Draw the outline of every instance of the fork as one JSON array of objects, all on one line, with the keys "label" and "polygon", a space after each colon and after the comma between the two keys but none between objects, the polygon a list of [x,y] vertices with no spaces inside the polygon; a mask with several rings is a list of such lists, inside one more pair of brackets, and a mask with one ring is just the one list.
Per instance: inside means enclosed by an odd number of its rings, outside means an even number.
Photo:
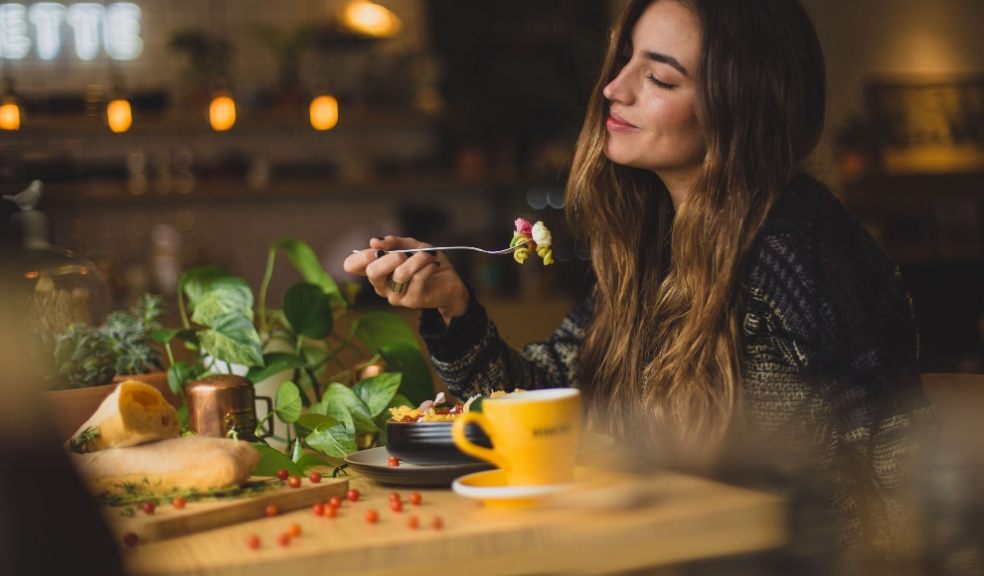
[{"label": "fork", "polygon": [[[511,247],[499,250],[489,250],[471,246],[441,246],[422,248],[393,250],[385,251],[387,254],[392,253],[410,254],[420,252],[431,252],[455,250],[463,250],[474,251],[490,255],[501,255],[510,254],[516,251],[517,249],[529,244],[530,240],[526,239]],[[362,250],[353,250],[353,253],[357,253]]]}]

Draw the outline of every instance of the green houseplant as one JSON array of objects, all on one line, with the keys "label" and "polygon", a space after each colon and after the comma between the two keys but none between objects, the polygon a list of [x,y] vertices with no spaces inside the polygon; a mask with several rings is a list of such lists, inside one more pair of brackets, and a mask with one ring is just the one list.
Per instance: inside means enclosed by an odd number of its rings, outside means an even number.
[{"label": "green houseplant", "polygon": [[55,422],[59,436],[67,438],[87,419],[121,379],[136,378],[160,388],[164,387],[163,372],[160,352],[153,344],[153,334],[160,328],[159,319],[162,309],[162,300],[157,296],[146,294],[129,311],[113,311],[102,325],[94,327],[82,323],[70,325],[65,332],[54,336],[41,336],[40,341],[47,401],[51,412],[57,416]]},{"label": "green houseplant", "polygon": [[[171,362],[167,377],[172,390],[179,395],[185,382],[213,372],[231,372],[241,366],[254,385],[278,374],[289,373],[290,377],[276,389],[273,412],[259,424],[263,427],[273,426],[276,419],[283,434],[273,436],[288,447],[283,453],[262,442],[256,443],[263,457],[254,474],[271,475],[281,468],[298,474],[313,465],[335,464],[357,448],[385,444],[385,424],[388,406],[416,404],[433,396],[433,381],[414,332],[403,320],[388,311],[373,310],[358,314],[352,307],[357,288],[349,283],[341,286],[323,269],[314,251],[303,241],[290,238],[275,241],[268,250],[266,270],[256,300],[247,281],[215,267],[199,267],[184,271],[179,282],[178,305],[183,327],[158,333]],[[267,297],[278,255],[284,254],[302,279],[288,288],[279,309],[267,306]],[[192,363],[175,361],[172,346],[179,342],[196,353]],[[363,378],[367,366],[385,366],[384,372]]]}]

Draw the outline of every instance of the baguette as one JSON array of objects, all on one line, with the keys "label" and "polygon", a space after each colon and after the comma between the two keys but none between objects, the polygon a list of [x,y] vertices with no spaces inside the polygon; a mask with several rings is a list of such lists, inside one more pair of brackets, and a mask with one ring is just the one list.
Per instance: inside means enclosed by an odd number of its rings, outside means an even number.
[{"label": "baguette", "polygon": [[96,411],[72,436],[67,443],[72,452],[90,452],[109,448],[133,446],[158,440],[177,437],[181,432],[176,411],[153,386],[134,380],[128,380],[119,384],[113,392],[105,398]]},{"label": "baguette", "polygon": [[82,478],[98,492],[120,492],[126,484],[148,484],[155,492],[179,489],[209,490],[241,484],[247,480],[260,458],[259,452],[248,442],[230,439],[199,436],[187,436],[133,447],[113,448],[85,454],[72,454],[73,460]]}]

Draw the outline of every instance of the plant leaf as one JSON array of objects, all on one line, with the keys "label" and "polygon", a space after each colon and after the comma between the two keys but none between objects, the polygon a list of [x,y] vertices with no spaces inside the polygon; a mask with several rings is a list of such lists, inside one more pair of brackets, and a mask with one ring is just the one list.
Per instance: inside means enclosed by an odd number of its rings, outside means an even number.
[{"label": "plant leaf", "polygon": [[326,395],[322,400],[311,407],[311,412],[318,414],[325,415],[343,424],[348,432],[354,434],[356,427],[352,415],[346,407],[340,402],[332,402]]},{"label": "plant leaf", "polygon": [[330,299],[319,286],[309,283],[299,283],[289,287],[284,300],[284,313],[292,328],[298,333],[312,339],[319,340],[328,336],[333,328],[333,318]]},{"label": "plant leaf", "polygon": [[330,456],[338,458],[344,458],[349,454],[357,450],[353,433],[346,430],[344,424],[337,424],[333,426],[323,427],[316,430],[307,436],[305,440],[308,446]]},{"label": "plant leaf", "polygon": [[419,342],[415,333],[406,322],[396,315],[386,311],[377,310],[364,313],[352,324],[351,333],[373,351],[378,351],[385,346],[405,345],[418,350],[420,349]]},{"label": "plant leaf", "polygon": [[217,319],[211,328],[200,330],[198,334],[199,340],[206,352],[217,360],[228,363],[232,363],[250,366],[259,366],[263,364],[263,357],[259,337],[254,325],[250,319],[237,313],[231,313],[221,318]]},{"label": "plant leaf", "polygon": [[434,398],[435,392],[430,367],[418,348],[404,345],[382,346],[380,353],[384,360],[388,371],[403,373],[399,391],[412,401],[412,406],[416,406],[425,400]]},{"label": "plant leaf", "polygon": [[313,454],[303,454],[295,463],[302,468],[306,472],[311,468],[321,466],[335,466],[335,463],[323,457]]},{"label": "plant leaf", "polygon": [[378,429],[365,403],[357,396],[353,390],[340,383],[333,383],[328,386],[323,397],[323,401],[330,409],[334,406],[342,406],[351,416],[357,432],[376,432]]},{"label": "plant leaf", "polygon": [[284,371],[291,370],[305,366],[304,360],[298,356],[290,353],[280,352],[273,352],[263,355],[263,365],[254,367],[249,370],[246,377],[255,384],[274,376]]},{"label": "plant leaf", "polygon": [[294,383],[289,381],[281,384],[277,391],[274,408],[278,418],[282,421],[289,424],[297,421],[301,414],[302,408],[302,404],[300,396],[300,391]]},{"label": "plant leaf", "polygon": [[168,384],[171,391],[179,398],[183,397],[183,389],[184,383],[191,377],[191,370],[189,366],[183,362],[177,361],[168,368],[167,373]]},{"label": "plant leaf", "polygon": [[299,476],[303,475],[303,469],[285,454],[271,447],[264,442],[256,442],[252,444],[260,453],[260,459],[253,471],[251,475],[260,476],[276,476],[277,472],[282,469],[286,469],[290,474]]},{"label": "plant leaf", "polygon": [[335,281],[323,268],[315,252],[307,243],[295,238],[284,238],[273,242],[272,247],[283,251],[305,281],[319,286],[330,299],[343,307],[347,305],[341,294]]},{"label": "plant leaf", "polygon": [[370,416],[374,418],[386,410],[390,402],[399,389],[402,377],[401,373],[387,372],[360,381],[353,386],[353,391],[362,401],[368,409]]},{"label": "plant leaf", "polygon": [[214,280],[228,274],[222,269],[217,267],[207,266],[200,266],[191,268],[183,272],[179,278],[179,290],[183,292],[187,296],[190,306],[194,307],[200,299],[207,291],[209,287]]},{"label": "plant leaf", "polygon": [[302,443],[300,439],[296,439],[293,443],[293,447],[291,455],[291,460],[296,464],[303,455]]},{"label": "plant leaf", "polygon": [[300,416],[297,421],[297,424],[309,430],[315,430],[320,427],[334,426],[339,423],[339,420],[327,415],[316,413],[308,413]]},{"label": "plant leaf", "polygon": [[207,326],[212,326],[224,317],[232,313],[237,313],[253,321],[253,297],[252,290],[245,280],[238,277],[226,275],[213,279],[207,290],[203,292],[192,306],[193,313],[191,319],[196,323]]}]

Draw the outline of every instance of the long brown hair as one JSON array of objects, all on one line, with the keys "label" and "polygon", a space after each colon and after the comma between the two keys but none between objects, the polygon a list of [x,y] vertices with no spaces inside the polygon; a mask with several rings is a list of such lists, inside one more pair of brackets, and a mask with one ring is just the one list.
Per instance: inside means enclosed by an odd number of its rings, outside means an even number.
[{"label": "long brown hair", "polygon": [[783,187],[799,172],[820,137],[825,113],[825,72],[822,52],[812,23],[797,0],[655,0],[680,2],[696,13],[703,30],[697,80],[697,114],[704,132],[706,152],[700,175],[676,214],[661,180],[653,172],[614,164],[604,154],[608,105],[601,92],[625,64],[624,48],[636,22],[653,0],[632,0],[615,25],[600,78],[595,88],[575,152],[568,188],[567,216],[575,230],[589,240],[596,282],[593,317],[581,349],[581,382],[591,414],[620,435],[643,435],[642,442],[676,451],[719,445],[739,410],[741,392],[740,303],[738,281],[744,257]]}]

